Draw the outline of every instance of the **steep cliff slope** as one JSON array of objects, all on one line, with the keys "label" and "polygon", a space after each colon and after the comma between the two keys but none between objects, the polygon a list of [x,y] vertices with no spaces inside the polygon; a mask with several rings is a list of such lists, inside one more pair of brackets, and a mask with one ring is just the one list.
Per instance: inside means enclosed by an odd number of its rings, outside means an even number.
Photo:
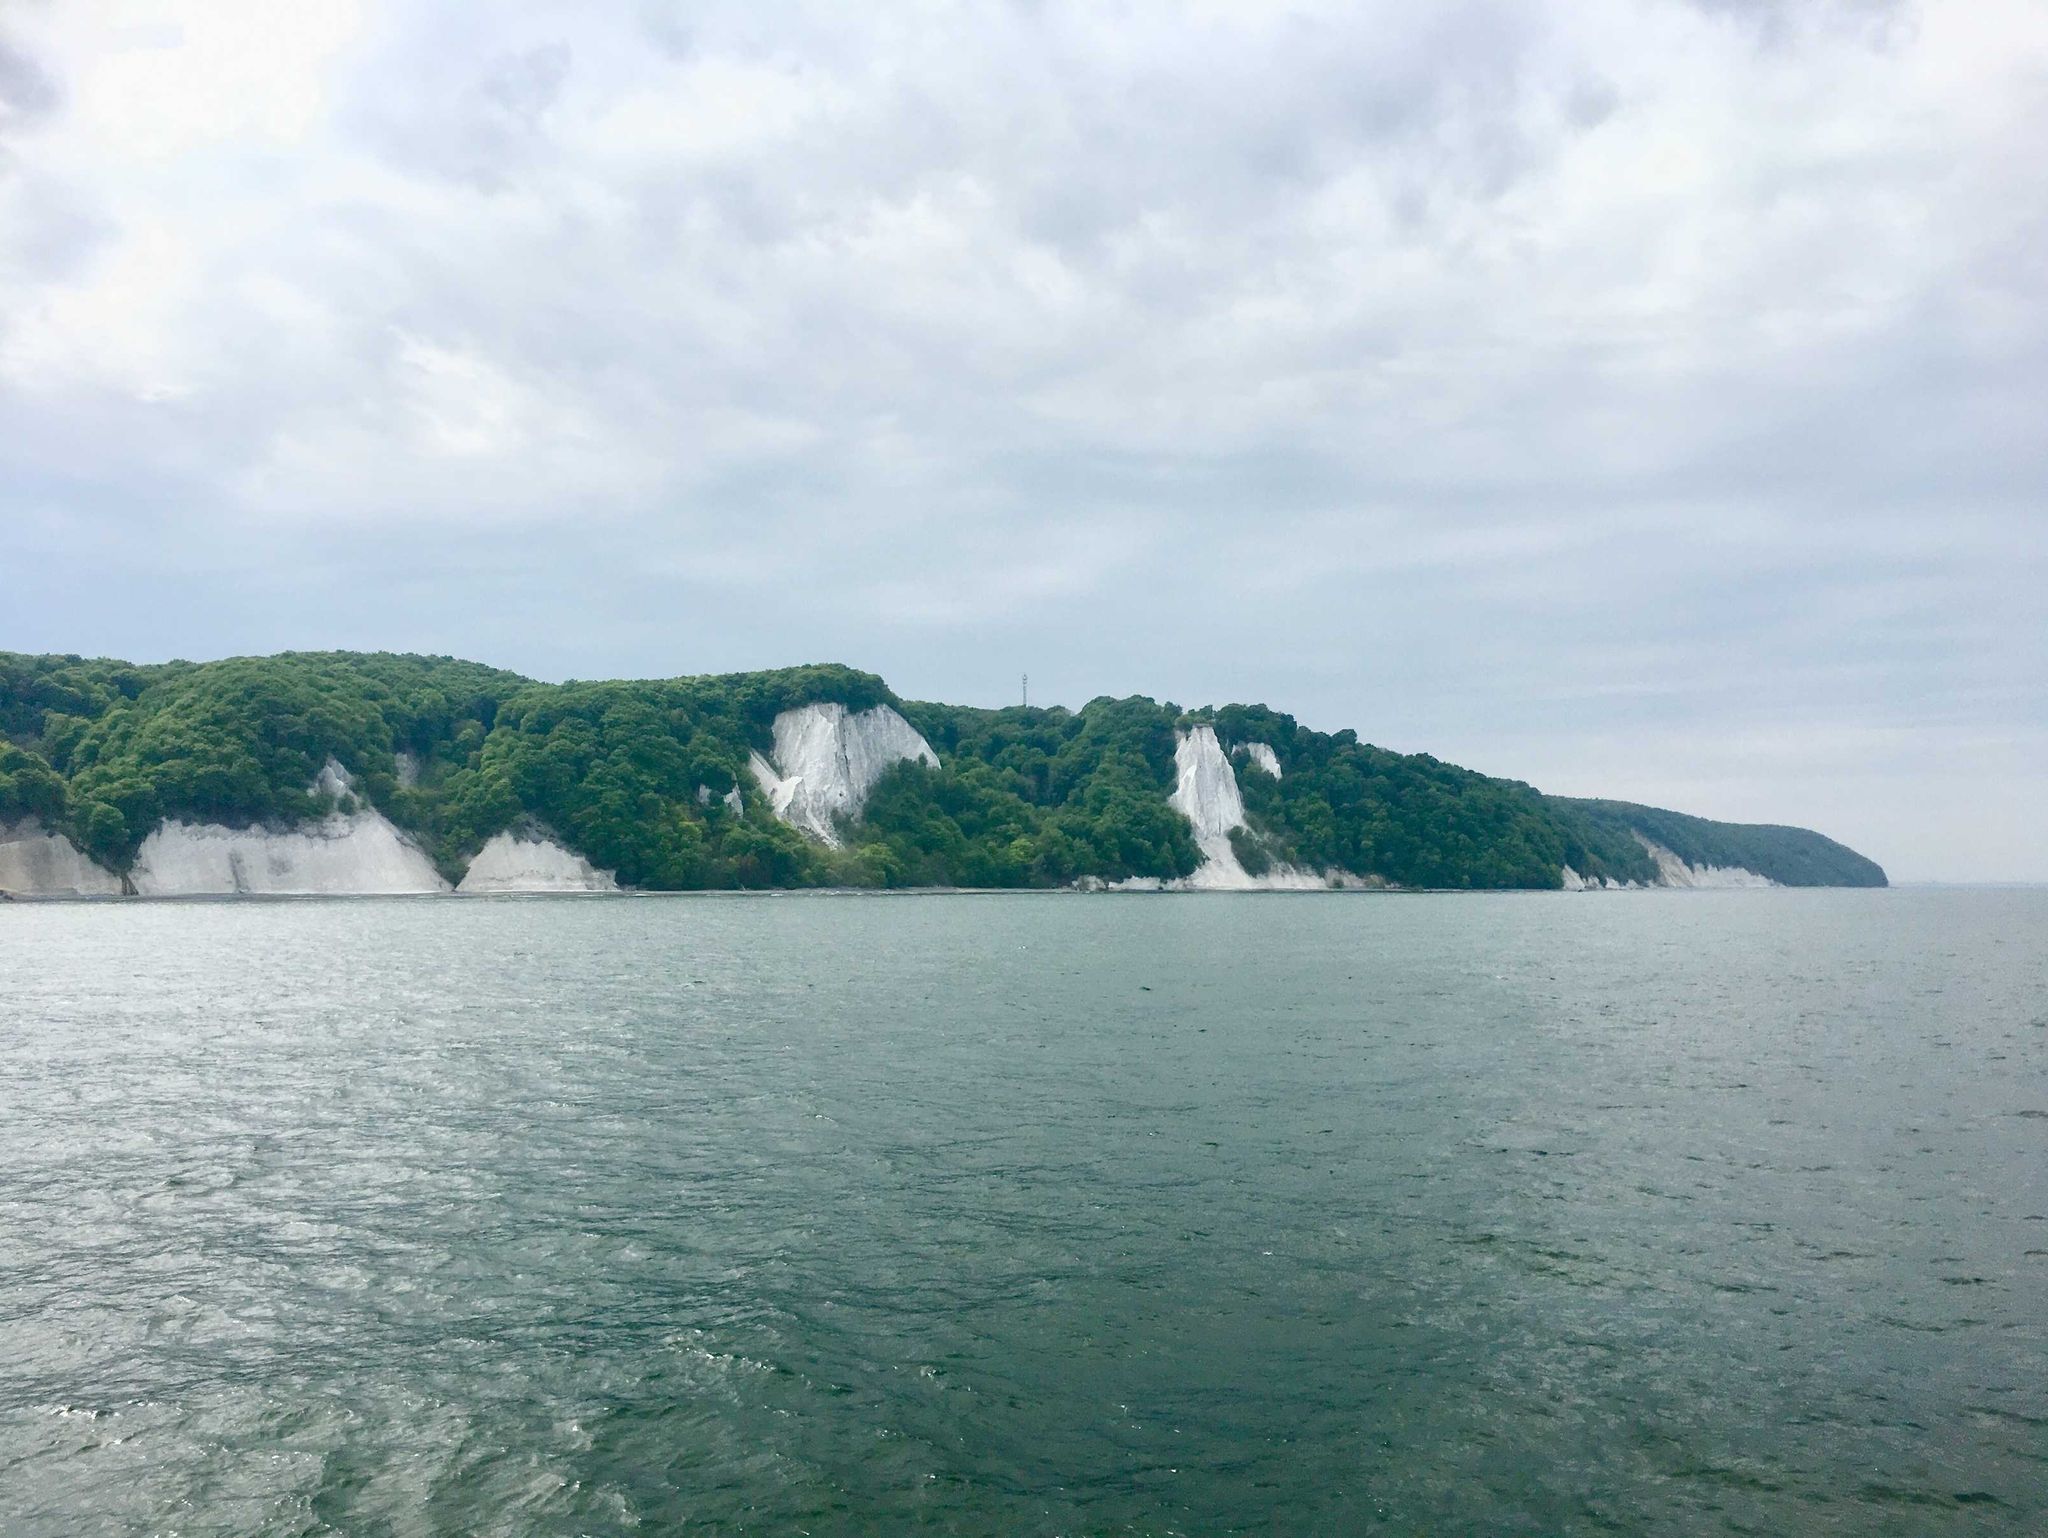
[{"label": "steep cliff slope", "polygon": [[509,832],[494,834],[471,862],[455,890],[464,895],[493,895],[562,892],[614,892],[619,889],[613,873],[597,870],[588,860],[543,834],[529,831]]},{"label": "steep cliff slope", "polygon": [[290,828],[236,827],[168,820],[144,840],[129,875],[140,896],[256,895],[393,895],[444,892],[450,889],[425,853],[376,811],[334,815]]},{"label": "steep cliff slope", "polygon": [[840,847],[839,819],[858,819],[872,788],[886,770],[901,762],[921,762],[937,769],[939,758],[916,729],[886,703],[855,713],[839,702],[816,702],[778,714],[773,724],[773,762],[758,752],[750,754],[749,768],[779,818],[828,847]]},{"label": "steep cliff slope", "polygon": [[1887,884],[1883,868],[1853,850],[1812,830],[1784,826],[1722,823],[1657,808],[1616,801],[1549,798],[1559,807],[1582,816],[1594,828],[1625,833],[1641,842],[1658,867],[1661,884],[1679,886],[1755,885],[1880,887]]},{"label": "steep cliff slope", "polygon": [[[1184,883],[1191,890],[1319,889],[1331,885],[1330,880],[1277,861],[1266,864],[1256,876],[1245,868],[1231,838],[1248,827],[1237,778],[1212,726],[1200,723],[1181,733],[1176,752],[1176,788],[1168,803],[1189,819],[1203,861]],[[1273,755],[1270,746],[1257,743],[1268,760]]]},{"label": "steep cliff slope", "polygon": [[47,831],[39,822],[26,819],[11,823],[0,823],[0,892],[12,897],[65,898],[116,896],[124,891],[120,878],[89,860],[67,837]]},{"label": "steep cliff slope", "polygon": [[170,819],[160,824],[144,839],[129,874],[137,896],[253,895],[388,895],[436,893],[450,889],[425,852],[379,811],[354,803],[354,780],[340,763],[329,759],[315,779],[311,793],[321,801],[350,803],[318,817],[286,826],[235,826]]}]

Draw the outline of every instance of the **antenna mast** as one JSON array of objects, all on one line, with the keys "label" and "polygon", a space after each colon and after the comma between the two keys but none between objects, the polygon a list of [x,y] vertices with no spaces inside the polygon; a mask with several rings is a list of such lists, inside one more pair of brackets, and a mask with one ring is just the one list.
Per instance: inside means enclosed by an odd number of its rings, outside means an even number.
[{"label": "antenna mast", "polygon": [[1022,675],[1022,703],[1024,707],[1028,709],[1029,701],[1028,686],[1029,684],[1028,671]]}]

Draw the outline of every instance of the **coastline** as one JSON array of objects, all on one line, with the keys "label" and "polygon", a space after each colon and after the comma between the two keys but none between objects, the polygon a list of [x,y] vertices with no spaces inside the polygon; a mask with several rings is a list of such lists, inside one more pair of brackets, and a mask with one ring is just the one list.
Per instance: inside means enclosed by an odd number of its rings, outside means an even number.
[{"label": "coastline", "polygon": [[[1317,888],[1207,888],[954,887],[940,886],[881,888],[846,886],[766,888],[622,889],[607,891],[559,890],[479,892],[355,892],[128,894],[65,896],[0,892],[0,904],[31,906],[103,906],[344,902],[468,903],[550,900],[588,902],[703,898],[724,899],[799,898],[904,898],[961,896],[1135,898],[1188,897],[1315,898],[1329,897],[1520,896],[1586,896],[1564,888],[1449,888],[1382,885]],[[1639,895],[1714,892],[1887,891],[1894,888],[1840,886],[1695,888],[1653,886],[1623,889],[1598,895]],[[1914,889],[1972,889],[1959,884],[1922,884]]]}]

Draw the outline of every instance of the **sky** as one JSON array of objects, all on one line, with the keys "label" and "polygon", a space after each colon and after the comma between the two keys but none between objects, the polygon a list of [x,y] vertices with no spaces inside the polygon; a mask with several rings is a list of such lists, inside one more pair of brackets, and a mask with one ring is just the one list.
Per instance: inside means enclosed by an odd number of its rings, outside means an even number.
[{"label": "sky", "polygon": [[1141,693],[1187,705],[1247,700],[1544,788],[1823,829],[1911,880],[2048,880],[2048,7],[2035,0],[1452,0],[1448,3],[587,4],[348,0],[0,0],[0,648],[166,660],[328,646],[453,653],[543,678],[661,676],[835,660],[880,672],[902,696],[991,704]]}]

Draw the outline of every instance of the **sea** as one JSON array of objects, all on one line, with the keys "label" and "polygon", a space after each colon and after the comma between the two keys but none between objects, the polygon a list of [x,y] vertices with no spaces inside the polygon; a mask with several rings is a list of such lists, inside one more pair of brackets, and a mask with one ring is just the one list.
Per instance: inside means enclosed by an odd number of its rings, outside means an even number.
[{"label": "sea", "polygon": [[1904,890],[1598,894],[778,895],[0,905],[0,1535],[1133,1534],[2048,1534],[2048,891]]}]

